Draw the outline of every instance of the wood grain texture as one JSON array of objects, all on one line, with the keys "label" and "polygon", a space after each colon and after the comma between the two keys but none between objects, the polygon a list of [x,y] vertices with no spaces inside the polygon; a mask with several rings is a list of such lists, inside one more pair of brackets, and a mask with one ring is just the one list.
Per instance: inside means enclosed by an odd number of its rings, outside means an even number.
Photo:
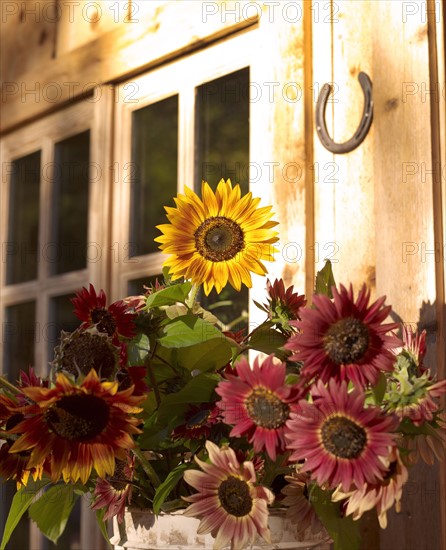
[{"label": "wood grain texture", "polygon": [[[413,14],[403,13],[399,2],[374,3],[372,16],[374,29],[382,29],[375,36],[372,52],[375,104],[374,131],[374,172],[376,199],[376,277],[378,294],[386,294],[396,314],[407,323],[419,323],[434,327],[437,320],[436,253],[435,255],[434,189],[431,170],[432,153],[430,99],[425,92],[429,85],[429,57],[427,23],[421,11]],[[441,546],[440,498],[445,498],[441,494],[437,467],[430,467],[420,464],[410,472],[410,480],[404,490],[401,514],[389,513],[389,528],[381,533],[381,550],[399,549],[438,550]],[[437,335],[432,327],[428,337],[429,344],[428,365],[435,368]]]},{"label": "wood grain texture", "polygon": [[[314,163],[316,214],[316,264],[318,268],[322,267],[325,256],[332,260],[336,282],[345,284],[352,283],[356,291],[365,282],[374,290],[375,281],[374,198],[372,160],[373,124],[369,134],[358,148],[347,154],[333,154],[324,148],[316,135]],[[370,13],[376,6],[369,2],[354,1],[331,2],[331,10],[323,9],[328,4],[320,4],[319,11],[313,10],[313,63],[315,102],[323,84],[330,83],[333,91],[328,100],[325,117],[328,130],[333,140],[339,143],[349,140],[355,132],[361,120],[364,101],[362,90],[358,81],[358,73],[363,70],[373,79],[370,55],[372,37]]]},{"label": "wood grain texture", "polygon": [[[151,2],[157,8],[141,17],[137,23],[123,24],[72,50],[65,52],[53,59],[39,58],[23,71],[16,71],[8,87],[2,86],[3,113],[0,122],[0,132],[9,131],[21,124],[58,108],[68,102],[91,94],[94,88],[100,91],[102,86],[128,78],[140,72],[171,60],[254,24],[258,18],[255,11],[247,13],[239,10],[239,17],[223,16],[221,5],[225,4],[225,10],[234,9],[235,2],[215,2],[217,11],[213,14],[203,14],[203,3],[192,1],[187,4],[188,10],[179,10],[179,2]],[[25,88],[37,89],[37,98],[22,95]]]},{"label": "wood grain texture", "polygon": [[[304,79],[304,61],[303,2],[298,2],[296,13],[302,15],[294,21],[279,9],[275,10],[273,18],[266,11],[260,22],[258,42],[262,54],[253,58],[252,75],[253,88],[250,109],[251,129],[250,162],[261,171],[256,175],[253,168],[251,187],[254,195],[261,196],[265,204],[273,204],[274,217],[279,223],[278,227],[280,242],[277,246],[276,263],[268,265],[269,278],[283,277],[285,285],[294,285],[299,294],[308,293],[313,289],[306,287],[306,235],[312,221],[312,208],[308,210],[307,197],[307,179],[305,125],[305,103],[307,94]],[[258,283],[259,296],[252,295],[254,299],[262,301],[262,291],[266,285]],[[253,101],[256,92],[259,100]]]}]

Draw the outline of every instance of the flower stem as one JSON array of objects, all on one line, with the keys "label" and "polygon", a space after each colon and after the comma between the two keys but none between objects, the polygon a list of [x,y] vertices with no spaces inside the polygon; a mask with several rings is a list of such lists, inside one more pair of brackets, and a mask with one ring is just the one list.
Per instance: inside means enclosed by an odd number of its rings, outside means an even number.
[{"label": "flower stem", "polygon": [[160,406],[161,400],[161,396],[159,390],[158,385],[156,381],[152,366],[152,357],[146,356],[144,363],[145,363],[152,388],[154,391],[155,397],[157,404],[158,408]]},{"label": "flower stem", "polygon": [[192,286],[188,297],[186,300],[186,305],[192,310],[195,303],[200,286],[201,285],[192,284]]},{"label": "flower stem", "polygon": [[2,376],[0,374],[0,386],[2,386],[7,389],[16,395],[24,393],[22,391],[7,380]]},{"label": "flower stem", "polygon": [[146,458],[140,448],[134,447],[136,448],[131,449],[133,454],[135,455],[141,464],[144,471],[148,476],[150,480],[156,488],[160,485],[160,480],[156,472],[150,463]]}]

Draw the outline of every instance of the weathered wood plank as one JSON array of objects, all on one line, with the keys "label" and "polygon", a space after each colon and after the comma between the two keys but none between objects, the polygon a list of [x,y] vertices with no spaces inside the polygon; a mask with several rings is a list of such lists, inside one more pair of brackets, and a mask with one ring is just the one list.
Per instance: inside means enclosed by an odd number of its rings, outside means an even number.
[{"label": "weathered wood plank", "polygon": [[[235,2],[215,3],[215,13],[203,14],[203,2],[188,2],[186,11],[179,9],[179,2],[159,2],[155,12],[140,18],[138,22],[120,25],[116,28],[85,44],[52,60],[37,64],[13,80],[3,82],[1,91],[3,108],[0,131],[8,131],[21,124],[43,114],[51,111],[69,101],[86,95],[96,88],[97,93],[101,93],[101,86],[118,81],[177,57],[253,24],[259,19],[257,11],[245,13],[239,9],[239,17],[223,16],[221,4],[225,4],[225,11],[239,3]],[[37,89],[36,96],[27,99],[24,95],[25,87]]]},{"label": "weathered wood plank", "polygon": [[[372,138],[370,134],[356,150],[346,154],[333,154],[326,150],[315,135],[315,188],[317,209],[316,222],[316,261],[322,262],[326,256],[332,260],[336,280],[345,284],[352,283],[356,290],[365,282],[373,288],[375,271],[374,264],[374,200],[372,162]],[[372,78],[370,58],[372,36],[370,22],[370,11],[374,8],[372,3],[345,0],[341,3],[331,2],[331,11],[326,9],[328,3],[319,3],[319,9],[313,11],[314,39],[314,79],[315,101],[323,85],[331,81],[333,91],[327,103],[326,116],[327,127],[333,140],[339,143],[349,140],[355,132],[360,122],[363,108],[363,94],[357,79],[360,71],[366,71]]]},{"label": "weathered wood plank", "polygon": [[[272,203],[278,225],[280,240],[275,264],[268,265],[269,278],[283,277],[286,286],[293,284],[300,294],[312,292],[307,286],[307,260],[306,239],[312,223],[312,203],[308,209],[307,199],[308,173],[306,163],[306,153],[311,144],[305,140],[305,103],[306,99],[304,67],[305,49],[303,23],[304,2],[298,2],[294,4],[295,11],[286,13],[277,8],[272,18],[265,11],[260,23],[259,45],[262,49],[261,55],[254,58],[251,77],[253,83],[250,114],[251,128],[250,161],[256,168],[252,170],[251,189],[267,203]],[[264,284],[258,284],[260,294],[254,299],[262,300],[261,294]]]},{"label": "weathered wood plank", "polygon": [[[93,2],[67,2],[63,1],[58,3],[57,24],[57,37],[56,52],[58,57],[96,39],[105,33],[118,27],[119,26],[137,23],[137,18],[132,16],[136,10],[131,11],[130,2],[118,2],[115,0],[96,0]],[[157,4],[157,2],[148,2],[148,4]]]},{"label": "weathered wood plank", "polygon": [[[405,322],[435,325],[437,292],[436,275],[435,232],[432,173],[430,99],[425,93],[429,83],[429,58],[427,26],[424,2],[410,4],[411,10],[404,12],[400,2],[374,2],[373,29],[383,29],[373,42],[374,87],[375,95],[374,138],[374,172],[376,196],[376,266],[377,294],[386,294],[395,311]],[[420,464],[411,471],[410,481],[403,492],[403,505],[401,514],[390,513],[390,527],[381,533],[381,546],[383,550],[398,548],[416,548],[420,550],[432,550],[440,548],[440,500],[441,496],[437,469]],[[430,332],[428,366],[436,367],[436,333]]]},{"label": "weathered wood plank", "polygon": [[[21,74],[31,71],[38,66],[44,66],[54,58],[57,27],[57,13],[55,0],[29,0],[25,1],[13,0],[4,0],[0,5],[0,60],[1,74],[0,78],[3,83],[11,83],[10,90]],[[22,92],[29,91],[28,101],[33,101],[33,79]]]}]

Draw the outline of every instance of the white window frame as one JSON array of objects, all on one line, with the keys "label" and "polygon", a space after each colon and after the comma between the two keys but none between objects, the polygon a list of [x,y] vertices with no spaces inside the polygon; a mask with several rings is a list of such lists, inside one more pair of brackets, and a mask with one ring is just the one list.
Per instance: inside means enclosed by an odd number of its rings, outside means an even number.
[{"label": "white window frame", "polygon": [[[119,183],[114,185],[113,231],[112,246],[121,253],[115,265],[111,287],[114,299],[122,298],[127,292],[128,281],[161,273],[162,265],[166,258],[161,252],[157,252],[131,257],[127,255],[130,239],[130,200],[131,188],[128,168],[131,162],[131,129],[133,112],[177,94],[179,98],[178,129],[178,154],[177,193],[184,193],[184,185],[193,188],[195,184],[195,124],[196,102],[195,89],[201,85],[244,68],[250,68],[258,55],[256,48],[258,34],[253,30],[232,37],[156,69],[146,74],[123,83],[116,89],[115,110],[115,132],[114,165],[121,169]],[[250,127],[250,143],[254,132]],[[132,89],[131,101],[128,97]]]},{"label": "white window frame", "polygon": [[[6,285],[6,261],[2,251],[2,261],[0,267],[0,321],[2,345],[4,337],[4,313],[6,307],[32,301],[36,303],[36,331],[34,349],[34,365],[38,374],[46,375],[48,371],[48,353],[47,336],[50,323],[50,298],[72,293],[91,282],[98,288],[108,289],[109,267],[110,154],[111,150],[112,103],[113,95],[109,88],[95,89],[92,96],[8,134],[1,141],[2,176],[0,195],[0,231],[2,247],[8,242],[8,216],[10,185],[10,166],[13,161],[40,150],[41,154],[39,217],[38,271],[36,280]],[[88,226],[87,241],[96,252],[95,256],[90,252],[91,261],[87,261],[85,269],[54,275],[50,271],[50,264],[44,257],[45,243],[50,243],[51,212],[47,212],[51,203],[55,143],[88,130],[90,131],[90,149]],[[96,525],[94,516],[85,499],[81,504],[81,523],[80,544],[82,548],[93,547],[99,549],[107,547]],[[43,536],[32,521],[30,527],[30,548],[37,550],[43,546]],[[4,373],[3,354],[0,360],[0,373]]]}]

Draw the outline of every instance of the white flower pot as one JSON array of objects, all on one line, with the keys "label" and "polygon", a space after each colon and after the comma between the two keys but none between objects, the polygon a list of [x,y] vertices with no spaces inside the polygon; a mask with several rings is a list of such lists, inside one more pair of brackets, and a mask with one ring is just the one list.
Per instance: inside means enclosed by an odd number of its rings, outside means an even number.
[{"label": "white flower pot", "polygon": [[[157,517],[149,510],[132,510],[126,510],[123,523],[119,525],[114,517],[114,533],[111,542],[115,550],[212,550],[215,539],[210,535],[196,535],[200,520],[184,516],[182,510],[166,514],[162,513]],[[329,550],[330,546],[326,533],[313,534],[308,529],[303,536],[299,534],[295,524],[286,518],[284,511],[278,510],[270,515],[269,522],[272,538],[272,546],[259,538],[250,548],[254,550],[281,549],[298,549],[313,548],[319,550]]]}]

